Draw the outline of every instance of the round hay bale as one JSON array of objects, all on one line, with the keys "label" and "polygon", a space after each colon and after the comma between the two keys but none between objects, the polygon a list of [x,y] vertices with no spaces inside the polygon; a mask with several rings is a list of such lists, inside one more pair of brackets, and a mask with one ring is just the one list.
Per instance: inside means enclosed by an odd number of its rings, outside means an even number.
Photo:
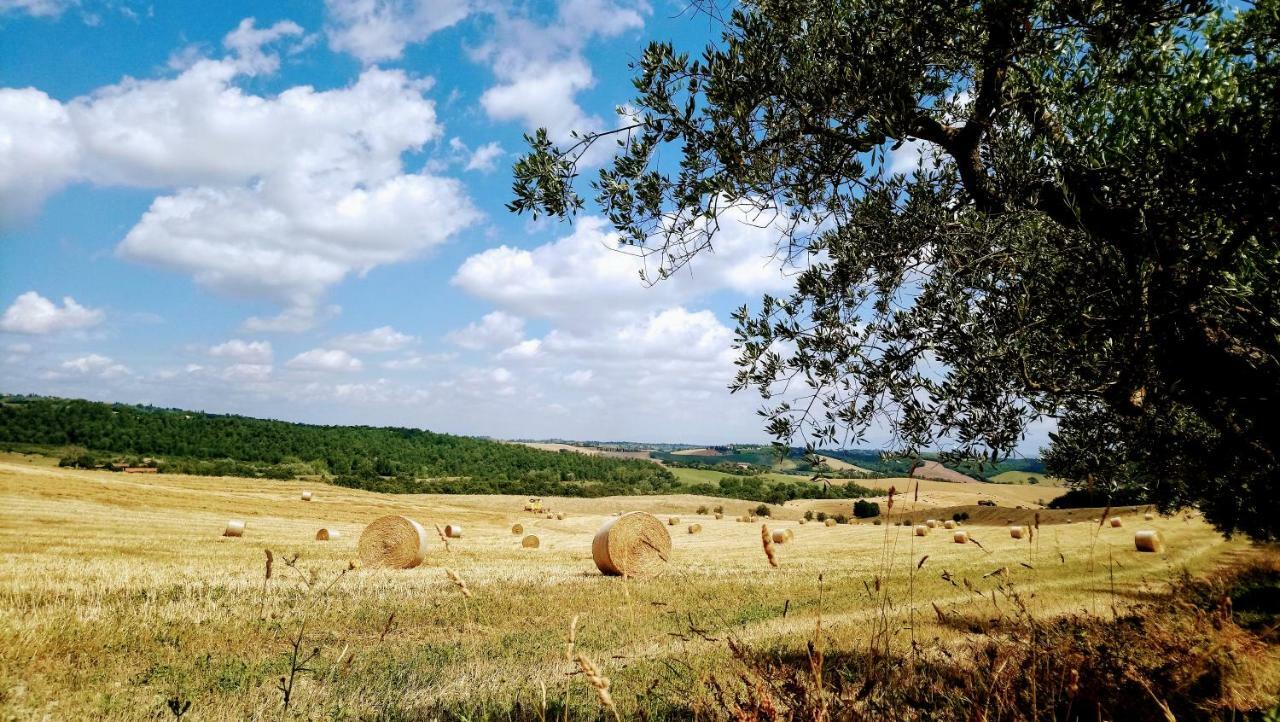
[{"label": "round hay bale", "polygon": [[524,530],[523,526],[518,523],[511,526],[511,533],[514,535],[519,535],[523,534]]},{"label": "round hay bale", "polygon": [[917,536],[923,537],[928,535],[930,527],[924,524],[914,525],[914,535]]},{"label": "round hay bale", "polygon": [[535,535],[527,535],[522,540],[521,544],[523,548],[531,548],[535,549],[540,547],[540,539]]},{"label": "round hay bale", "polygon": [[824,522],[825,527],[835,527],[837,522],[833,519],[828,518]]},{"label": "round hay bale", "polygon": [[306,501],[312,501],[312,492],[308,490],[301,491],[301,500]]},{"label": "round hay bale", "polygon": [[966,544],[969,540],[968,535],[966,531],[956,530],[953,536],[953,541],[958,544]]},{"label": "round hay bale", "polygon": [[802,519],[799,520],[799,525],[804,525],[806,522],[806,520],[802,518]]},{"label": "round hay bale", "polygon": [[383,567],[401,569],[415,568],[421,564],[427,551],[428,539],[426,531],[418,522],[401,515],[389,515],[378,518],[368,525],[362,533],[358,543],[358,553],[363,564],[368,567]]},{"label": "round hay bale", "polygon": [[1153,513],[1148,512],[1144,515],[1144,519],[1148,521],[1154,520],[1154,518],[1155,518]]},{"label": "round hay bale", "polygon": [[1025,530],[1024,526],[1010,526],[1009,530],[1011,538],[1016,539],[1020,539],[1024,538]]},{"label": "round hay bale", "polygon": [[1163,553],[1164,549],[1164,545],[1163,540],[1159,532],[1154,530],[1138,530],[1135,535],[1135,547],[1138,552]]},{"label": "round hay bale", "polygon": [[785,531],[774,531],[771,536],[773,543],[778,544],[784,544],[788,542],[789,538]]},{"label": "round hay bale", "polygon": [[597,532],[592,543],[592,556],[599,570],[606,575],[623,575],[634,577],[655,575],[661,572],[670,557],[671,547],[670,535],[656,517],[644,512],[631,512],[604,524]]},{"label": "round hay bale", "polygon": [[723,513],[717,513],[714,515],[714,519],[719,520],[723,519]]},{"label": "round hay bale", "polygon": [[926,527],[930,529],[936,528],[938,525],[938,521],[933,519],[929,519],[925,521]]},{"label": "round hay bale", "polygon": [[948,530],[953,530],[957,528],[957,523],[953,520],[946,520],[944,523],[944,528]]},{"label": "round hay bale", "polygon": [[328,541],[337,540],[341,535],[337,529],[325,528],[321,528],[316,533],[315,540],[320,541]]},{"label": "round hay bale", "polygon": [[564,520],[565,518],[565,514],[563,513],[557,513],[556,515],[556,519],[559,520]]},{"label": "round hay bale", "polygon": [[795,533],[793,529],[786,529],[785,533],[789,541],[794,539]]},{"label": "round hay bale", "polygon": [[688,526],[688,534],[695,534],[699,533],[702,529],[700,524],[695,523]]},{"label": "round hay bale", "polygon": [[227,537],[241,537],[245,531],[246,525],[245,521],[236,519],[232,519],[227,522],[222,536]]},{"label": "round hay bale", "polygon": [[447,524],[444,529],[445,536],[449,538],[461,538],[463,530],[462,526],[458,524]]},{"label": "round hay bale", "polygon": [[1123,520],[1119,517],[1112,517],[1110,520],[1110,526],[1113,528],[1121,528],[1123,525]]},{"label": "round hay bale", "polygon": [[677,517],[668,517],[668,525],[672,526],[676,526],[680,523],[680,519]]}]

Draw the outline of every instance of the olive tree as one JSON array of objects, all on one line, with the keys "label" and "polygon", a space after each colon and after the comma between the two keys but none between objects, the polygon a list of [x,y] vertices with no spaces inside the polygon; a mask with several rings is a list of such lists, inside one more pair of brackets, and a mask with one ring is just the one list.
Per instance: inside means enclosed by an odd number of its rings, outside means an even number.
[{"label": "olive tree", "polygon": [[[657,281],[714,247],[719,221],[732,209],[745,209],[780,226],[778,252],[801,268],[792,293],[735,313],[740,359],[734,390],[755,387],[766,397],[766,429],[786,443],[857,443],[876,424],[888,424],[903,451],[942,447],[958,454],[996,458],[1014,449],[1030,423],[1050,416],[1061,420],[1047,455],[1052,470],[1082,483],[1140,486],[1163,506],[1198,502],[1219,528],[1273,538],[1280,532],[1280,502],[1274,497],[1280,427],[1273,405],[1280,400],[1280,129],[1275,122],[1280,95],[1280,0],[1245,5],[1173,0],[968,0],[756,0],[722,14],[715,5],[702,8],[720,21],[718,35],[696,58],[662,42],[651,43],[633,66],[636,93],[623,126],[556,145],[540,130],[515,165],[513,212],[570,217],[587,207],[578,185],[579,161],[593,144],[618,142],[617,155],[591,179],[589,196],[626,242],[654,255]],[[806,391],[778,395],[781,384]]]}]

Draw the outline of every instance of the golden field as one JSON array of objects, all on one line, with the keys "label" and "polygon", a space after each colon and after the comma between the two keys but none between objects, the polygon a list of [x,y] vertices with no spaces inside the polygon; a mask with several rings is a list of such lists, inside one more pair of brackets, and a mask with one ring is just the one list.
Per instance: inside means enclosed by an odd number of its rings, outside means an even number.
[{"label": "golden field", "polygon": [[[966,633],[939,622],[939,614],[980,618],[1004,613],[1012,589],[1036,616],[1084,610],[1105,615],[1162,587],[1173,573],[1205,571],[1249,549],[1243,541],[1228,542],[1191,515],[1143,521],[1141,512],[1123,510],[1124,528],[1092,524],[1089,511],[1045,512],[1035,541],[1011,539],[1004,522],[1033,514],[1034,500],[1061,490],[1022,486],[921,482],[919,496],[899,494],[891,518],[931,516],[953,508],[981,510],[965,527],[980,544],[957,544],[941,528],[922,538],[901,526],[799,524],[804,509],[847,510],[850,502],[794,502],[776,511],[770,529],[795,529],[795,540],[778,547],[779,568],[770,568],[761,547],[760,525],[733,520],[756,503],[687,496],[544,500],[564,521],[522,513],[523,498],[498,496],[389,496],[314,483],[62,470],[41,457],[0,456],[0,710],[4,719],[166,719],[173,696],[192,701],[186,720],[279,719],[284,705],[278,681],[289,673],[294,640],[308,662],[291,690],[290,716],[300,719],[432,719],[440,709],[472,718],[512,707],[570,709],[578,719],[598,715],[600,703],[564,651],[571,622],[577,616],[576,648],[608,675],[622,719],[698,699],[709,677],[732,674],[729,638],[758,649],[799,650],[811,639],[832,650],[864,647],[877,623],[888,627],[894,648],[906,649],[911,639],[961,642]],[[591,561],[591,536],[613,512],[635,510],[678,517],[669,570],[657,579],[627,580],[602,576]],[[363,525],[384,514],[405,514],[427,526],[460,523],[466,532],[446,549],[435,538],[426,564],[413,570],[348,569]],[[1139,554],[1132,543],[1137,528],[1157,528],[1166,538],[1165,554]],[[517,521],[542,540],[540,549],[522,549],[509,527]],[[242,539],[219,536],[231,517],[248,522]],[[724,520],[695,514],[697,507],[723,504]],[[337,541],[313,541],[320,526],[341,530]],[[456,571],[473,595],[465,599],[444,569]],[[275,555],[272,577],[265,580],[265,548]],[[868,482],[907,490],[908,479]],[[979,498],[996,500],[1000,508],[972,507]],[[685,533],[694,520],[704,527],[699,535]]]}]

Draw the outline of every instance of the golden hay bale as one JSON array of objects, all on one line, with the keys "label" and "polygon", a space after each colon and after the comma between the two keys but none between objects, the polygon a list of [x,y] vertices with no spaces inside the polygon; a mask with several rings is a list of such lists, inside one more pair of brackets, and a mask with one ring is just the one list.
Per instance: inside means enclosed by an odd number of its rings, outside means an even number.
[{"label": "golden hay bale", "polygon": [[232,519],[227,522],[223,535],[225,537],[241,537],[245,531],[246,523],[242,520]]},{"label": "golden hay bale", "polygon": [[540,544],[540,541],[538,537],[534,535],[527,535],[522,540],[521,544],[523,548],[539,548]]},{"label": "golden hay bale", "polygon": [[714,516],[715,519],[719,520],[723,519],[723,513],[716,513]]},{"label": "golden hay bale", "polygon": [[926,527],[930,529],[936,528],[939,522],[933,519],[929,519],[925,521]]},{"label": "golden hay bale", "polygon": [[337,540],[341,535],[337,529],[325,528],[321,528],[316,533],[315,540],[320,541],[328,541]]},{"label": "golden hay bale", "polygon": [[312,500],[312,492],[308,490],[301,491],[301,500],[308,501]]},{"label": "golden hay bale", "polygon": [[630,512],[601,526],[592,540],[592,556],[599,570],[606,575],[624,575],[632,577],[655,575],[661,572],[670,557],[671,547],[671,536],[655,516],[644,512]]},{"label": "golden hay bale", "polygon": [[806,522],[806,520],[802,518],[803,519],[800,519],[798,523],[803,526]]},{"label": "golden hay bale", "polygon": [[1135,535],[1135,546],[1137,551],[1142,552],[1162,553],[1164,549],[1163,539],[1158,531],[1152,530],[1138,530]]},{"label": "golden hay bale", "polygon": [[680,523],[680,519],[677,517],[668,517],[668,525],[672,526],[676,526]]},{"label": "golden hay bale", "polygon": [[445,536],[449,538],[461,538],[463,530],[462,526],[458,524],[447,524],[444,529]]},{"label": "golden hay bale", "polygon": [[699,533],[702,529],[700,524],[695,523],[688,526],[688,534],[694,534]]},{"label": "golden hay bale", "polygon": [[1110,526],[1113,528],[1121,528],[1123,525],[1123,520],[1119,517],[1112,517],[1110,520]]},{"label": "golden hay bale", "polygon": [[832,527],[836,526],[837,522],[833,519],[828,518],[824,522],[825,527]]},{"label": "golden hay bale", "polygon": [[1016,539],[1020,539],[1024,538],[1025,531],[1025,527],[1021,526],[1010,526],[1009,531],[1011,538]]},{"label": "golden hay bale", "polygon": [[518,523],[511,526],[511,533],[514,535],[519,535],[523,534],[524,530],[523,526]]},{"label": "golden hay bale", "polygon": [[559,520],[564,520],[565,518],[565,514],[563,513],[557,513],[556,515],[556,519]]},{"label": "golden hay bale", "polygon": [[784,531],[774,531],[771,536],[773,543],[778,544],[786,544],[790,539]]},{"label": "golden hay bale", "polygon": [[1144,515],[1144,519],[1148,521],[1154,520],[1154,518],[1155,518],[1153,513],[1148,512]]},{"label": "golden hay bale", "polygon": [[930,527],[924,524],[914,525],[914,535],[917,536],[923,537],[928,535]]},{"label": "golden hay bale", "polygon": [[401,515],[388,515],[379,518],[369,524],[361,534],[358,544],[358,553],[363,564],[368,567],[384,567],[400,569],[414,568],[421,564],[427,552],[428,538],[426,531],[418,522]]},{"label": "golden hay bale", "polygon": [[946,520],[944,523],[944,528],[948,530],[954,530],[957,526],[957,522],[953,520]]},{"label": "golden hay bale", "polygon": [[795,536],[795,533],[793,529],[786,529],[785,532],[787,536],[788,540],[793,540]]},{"label": "golden hay bale", "polygon": [[968,535],[966,531],[956,530],[953,536],[953,541],[958,544],[963,544],[969,541]]}]

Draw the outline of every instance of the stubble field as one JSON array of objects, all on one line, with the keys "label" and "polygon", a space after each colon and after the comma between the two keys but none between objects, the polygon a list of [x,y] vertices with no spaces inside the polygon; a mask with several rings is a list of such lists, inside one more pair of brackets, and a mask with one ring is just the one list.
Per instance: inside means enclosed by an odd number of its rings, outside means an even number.
[{"label": "stubble field", "polygon": [[[1101,527],[1085,512],[1047,512],[1033,541],[1011,539],[1003,520],[1030,490],[1023,487],[921,483],[920,500],[900,493],[893,514],[923,517],[992,497],[1002,506],[965,526],[979,544],[957,544],[942,529],[918,538],[905,526],[799,524],[804,509],[847,508],[847,502],[791,502],[767,522],[771,529],[794,529],[796,538],[778,548],[779,568],[771,568],[761,548],[760,524],[734,521],[754,503],[687,496],[545,500],[566,519],[548,519],[521,511],[524,498],[496,496],[389,496],[309,483],[61,470],[36,457],[9,455],[0,460],[0,709],[5,719],[169,719],[168,699],[191,700],[187,720],[281,719],[284,706],[281,678],[290,689],[289,716],[301,719],[429,719],[438,714],[482,717],[515,707],[588,718],[600,713],[599,701],[565,651],[571,623],[577,617],[575,647],[612,679],[611,693],[623,718],[698,706],[710,681],[735,674],[728,639],[755,649],[799,650],[810,640],[832,650],[864,647],[876,629],[887,629],[893,648],[905,649],[913,638],[961,646],[967,633],[944,617],[980,618],[1006,613],[1012,589],[1036,616],[1085,610],[1104,615],[1161,588],[1173,573],[1203,571],[1247,549],[1243,542],[1227,542],[1195,517],[1143,519],[1139,510],[1123,510],[1124,528]],[[591,561],[591,536],[613,512],[635,510],[678,517],[669,569],[660,578],[627,580],[602,576]],[[428,526],[461,523],[465,535],[444,546],[435,538],[425,565],[408,571],[349,568],[363,525],[384,514],[405,514]],[[1169,545],[1164,554],[1139,554],[1132,547],[1135,528],[1160,529]],[[541,539],[540,549],[524,549],[509,527],[518,522]],[[229,518],[247,520],[244,538],[219,537]],[[722,521],[693,513],[701,505],[725,507]],[[337,541],[313,541],[321,526],[341,530]],[[454,570],[472,594],[467,599],[444,570]],[[306,668],[291,675],[295,642]],[[270,580],[265,578],[267,548],[275,558]],[[303,488],[315,492],[312,502],[299,500]],[[695,520],[703,532],[685,533]]]}]

